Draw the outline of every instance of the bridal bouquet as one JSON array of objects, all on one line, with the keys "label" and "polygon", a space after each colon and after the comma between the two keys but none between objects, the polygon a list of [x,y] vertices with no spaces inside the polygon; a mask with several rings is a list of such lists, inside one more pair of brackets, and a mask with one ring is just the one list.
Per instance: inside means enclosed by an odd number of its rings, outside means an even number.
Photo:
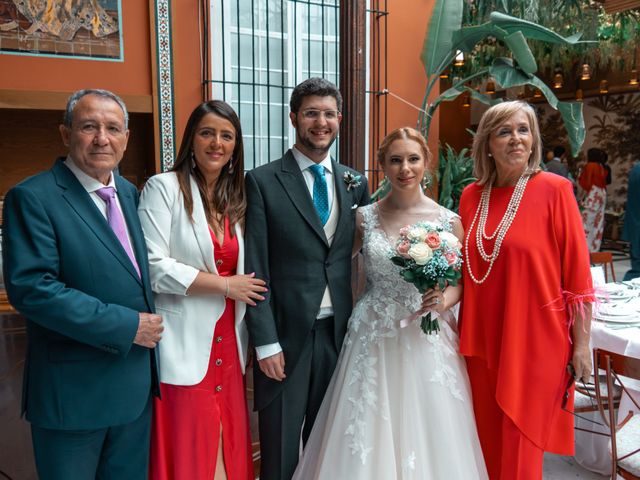
[{"label": "bridal bouquet", "polygon": [[[391,257],[391,261],[400,267],[400,274],[404,280],[416,286],[420,293],[424,294],[427,290],[439,286],[442,290],[448,285],[456,285],[461,276],[462,257],[460,241],[454,234],[448,231],[441,225],[429,222],[418,222],[418,223],[401,228],[394,252]],[[439,331],[438,319],[432,319],[430,312],[421,318],[421,328],[427,335]]]}]

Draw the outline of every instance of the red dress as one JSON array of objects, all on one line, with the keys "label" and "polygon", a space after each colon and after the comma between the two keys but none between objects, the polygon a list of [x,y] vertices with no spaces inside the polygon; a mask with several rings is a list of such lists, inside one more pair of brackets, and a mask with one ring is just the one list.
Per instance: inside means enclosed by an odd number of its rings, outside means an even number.
[{"label": "red dress", "polygon": [[[154,399],[150,469],[150,478],[156,480],[177,480],[214,479],[221,427],[222,431],[224,463],[229,480],[244,480],[253,479],[251,443],[244,381],[238,356],[235,328],[235,302],[227,297],[225,311],[216,324],[207,373],[200,383],[192,386],[180,386],[161,383],[161,400]],[[238,254],[238,239],[230,236],[228,219],[225,219],[224,245],[220,246],[212,231],[211,235],[218,272],[221,276],[235,276]]]},{"label": "red dress", "polygon": [[[464,291],[461,307],[460,350],[463,355],[483,362],[494,386],[493,392],[499,408],[531,442],[541,449],[562,454],[573,454],[573,417],[561,409],[561,402],[568,380],[566,367],[571,357],[570,331],[573,311],[585,302],[593,301],[588,252],[580,215],[570,182],[559,176],[543,172],[535,175],[528,182],[516,216],[503,242],[500,253],[487,280],[482,284],[474,283],[464,265],[463,270]],[[514,187],[493,187],[485,232],[492,235],[503,216]],[[475,183],[466,188],[461,198],[460,213],[466,236],[479,204],[482,187]],[[469,239],[469,261],[476,278],[482,279],[489,265],[480,258],[476,244],[477,220]],[[485,242],[485,249],[492,253],[494,241]],[[570,401],[566,408],[573,410]]]}]

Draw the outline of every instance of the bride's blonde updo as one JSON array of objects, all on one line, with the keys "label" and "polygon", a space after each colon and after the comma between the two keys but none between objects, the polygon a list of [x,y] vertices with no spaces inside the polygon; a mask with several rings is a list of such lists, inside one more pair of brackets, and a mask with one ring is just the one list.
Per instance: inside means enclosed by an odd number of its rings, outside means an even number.
[{"label": "bride's blonde updo", "polygon": [[427,161],[429,165],[431,164],[432,156],[425,139],[421,133],[415,129],[410,127],[402,127],[394,130],[385,137],[379,147],[377,154],[378,164],[383,165],[389,150],[391,144],[397,140],[412,140],[419,144],[421,150],[424,157]]}]

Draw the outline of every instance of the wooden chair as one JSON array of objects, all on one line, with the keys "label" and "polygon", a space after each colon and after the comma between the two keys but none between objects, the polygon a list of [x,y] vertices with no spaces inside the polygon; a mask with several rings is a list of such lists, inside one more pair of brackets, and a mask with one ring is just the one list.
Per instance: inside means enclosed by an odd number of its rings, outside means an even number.
[{"label": "wooden chair", "polygon": [[605,281],[609,283],[608,272],[610,268],[612,280],[611,281],[616,282],[614,267],[613,262],[613,256],[611,252],[590,252],[590,263],[593,265],[602,265],[604,269],[605,277]]},{"label": "wooden chair", "polygon": [[[574,403],[574,413],[597,412],[599,408],[595,390],[595,383],[589,383],[585,385],[579,384],[576,382],[575,386]],[[618,408],[621,399],[622,389],[619,385],[614,384],[613,399],[613,405],[614,409]],[[607,392],[606,375],[599,375],[598,379],[603,396],[603,400],[606,407],[607,397]]]},{"label": "wooden chair", "polygon": [[640,480],[640,414],[634,414],[631,410],[627,413],[618,411],[618,419],[623,416],[622,420],[618,422],[616,418],[614,409],[606,409],[606,405],[611,405],[613,401],[613,384],[618,384],[630,397],[636,408],[640,409],[640,401],[633,398],[623,382],[627,381],[623,377],[640,380],[640,359],[635,358],[600,349],[594,349],[594,369],[604,369],[606,376],[607,391],[605,395],[598,382],[596,384],[596,395],[602,419],[609,429],[611,439],[610,448],[612,463],[611,477],[616,479],[616,474],[628,480]]}]

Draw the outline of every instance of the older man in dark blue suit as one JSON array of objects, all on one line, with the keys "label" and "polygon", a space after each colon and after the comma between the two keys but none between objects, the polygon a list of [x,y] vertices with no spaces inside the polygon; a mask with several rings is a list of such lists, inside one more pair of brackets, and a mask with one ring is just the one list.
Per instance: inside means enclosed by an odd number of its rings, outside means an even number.
[{"label": "older man in dark blue suit", "polygon": [[145,243],[136,212],[138,197],[135,187],[114,172],[125,151],[129,135],[126,106],[115,94],[102,90],[82,90],[70,96],[61,132],[62,138],[69,151],[68,157],[58,159],[52,169],[25,180],[8,192],[4,205],[4,274],[9,301],[27,318],[28,345],[24,382],[23,411],[31,423],[36,465],[40,479],[145,479],[147,474],[151,395],[157,388],[155,347],[162,333],[162,319],[153,313],[153,296],[150,288]]}]

